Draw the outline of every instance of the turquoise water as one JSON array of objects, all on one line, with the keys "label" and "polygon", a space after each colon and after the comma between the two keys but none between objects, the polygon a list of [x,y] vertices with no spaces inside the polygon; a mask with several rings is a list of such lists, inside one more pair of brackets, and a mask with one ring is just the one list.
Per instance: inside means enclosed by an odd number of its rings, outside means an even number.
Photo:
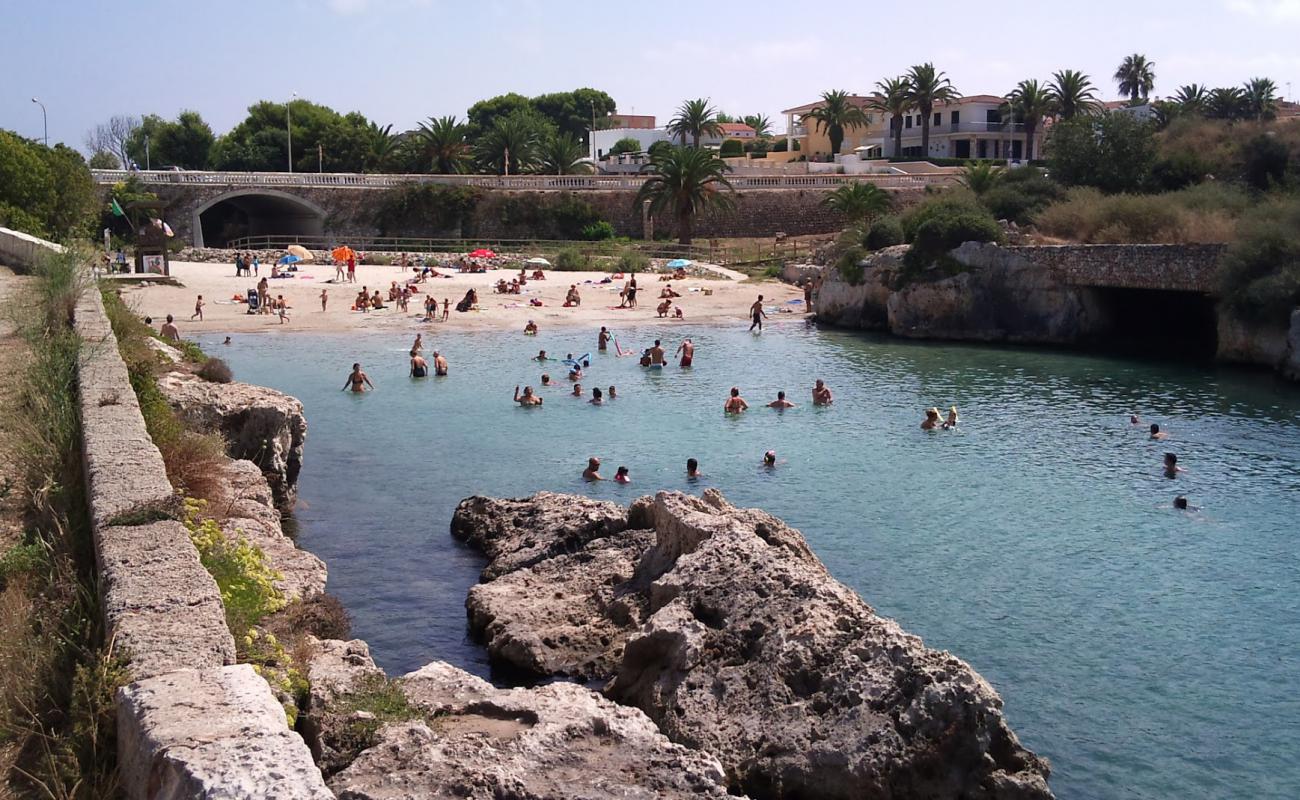
[{"label": "turquoise water", "polygon": [[[303,400],[310,426],[301,479],[300,542],[328,562],[331,586],[355,616],[354,629],[391,673],[413,669],[436,657],[488,675],[484,653],[466,638],[463,600],[483,562],[447,534],[455,504],[467,494],[522,495],[544,488],[624,501],[657,490],[718,486],[736,504],[761,506],[799,528],[835,575],[909,630],[967,660],[1001,691],[1011,723],[1028,746],[1053,760],[1053,787],[1061,798],[1300,797],[1300,558],[1300,390],[1263,375],[1058,352],[905,342],[815,329],[786,320],[762,335],[687,327],[618,331],[626,347],[660,335],[691,335],[699,346],[694,370],[643,371],[629,358],[595,356],[585,385],[618,386],[620,399],[600,408],[566,396],[567,386],[544,391],[543,409],[518,409],[509,397],[516,383],[539,384],[538,347],[557,354],[594,350],[594,331],[549,329],[541,335],[426,332],[426,350],[441,349],[451,361],[451,377],[413,381],[405,377],[410,335],[243,335],[227,348],[209,336],[203,346],[231,362],[241,380],[273,386]],[[921,408],[959,404],[963,423],[957,432],[921,432]],[[633,484],[583,484],[579,472],[592,454],[601,456],[607,476],[620,464],[630,467]],[[352,361],[361,361],[379,389],[362,397],[339,391]],[[731,385],[738,385],[753,408],[738,418],[723,417],[721,407]],[[811,408],[808,389],[820,376],[837,394],[830,408]],[[1173,481],[1160,474],[1162,453],[1175,451],[1188,471]],[[761,406],[783,388],[800,407],[781,414]],[[688,484],[682,464],[699,457],[706,480]],[[1167,442],[1148,442],[1144,425],[1154,420],[1172,434]],[[1204,509],[1195,515],[1171,509],[1177,492]],[[781,463],[770,473],[758,464],[765,449],[777,449]]]}]

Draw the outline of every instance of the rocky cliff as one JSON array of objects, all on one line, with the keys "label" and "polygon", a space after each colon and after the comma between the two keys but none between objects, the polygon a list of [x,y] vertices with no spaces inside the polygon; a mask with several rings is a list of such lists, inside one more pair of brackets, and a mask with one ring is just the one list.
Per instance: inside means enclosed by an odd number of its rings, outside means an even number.
[{"label": "rocky cliff", "polygon": [[719,758],[731,788],[757,797],[1049,798],[1047,762],[1022,747],[1002,716],[999,695],[967,664],[947,653],[929,649],[831,577],[798,532],[763,511],[734,508],[712,489],[702,499],[672,492],[638,500],[629,509],[576,497],[542,493],[526,500],[466,499],[457,510],[452,531],[492,558],[467,602],[471,624],[496,661],[536,673],[608,680],[607,697],[643,710],[671,740]]}]

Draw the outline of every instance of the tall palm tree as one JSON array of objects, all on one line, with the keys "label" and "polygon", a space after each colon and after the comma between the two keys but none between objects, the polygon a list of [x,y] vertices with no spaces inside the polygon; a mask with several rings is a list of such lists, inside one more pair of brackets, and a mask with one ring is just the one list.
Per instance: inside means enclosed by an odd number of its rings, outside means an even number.
[{"label": "tall palm tree", "polygon": [[587,154],[585,149],[573,134],[567,132],[560,134],[554,134],[543,139],[538,150],[538,170],[546,174],[560,175],[585,174],[589,172],[589,167],[583,160]]},{"label": "tall palm tree", "polygon": [[367,169],[382,173],[396,153],[398,144],[398,137],[392,133],[392,124],[381,127],[375,122],[369,122],[367,130],[367,150],[365,160]]},{"label": "tall palm tree", "polygon": [[768,116],[761,114],[748,115],[744,116],[742,121],[747,125],[754,129],[756,137],[766,137],[771,135],[772,129],[772,122]]},{"label": "tall palm tree", "polygon": [[469,160],[469,148],[466,142],[466,133],[465,126],[457,121],[454,116],[445,116],[438,118],[430,117],[427,122],[421,121],[416,132],[417,146],[422,152],[425,161],[435,174],[459,174],[466,170]]},{"label": "tall palm tree", "polygon": [[804,115],[803,120],[814,120],[814,129],[825,128],[830,142],[832,156],[839,154],[846,130],[861,127],[866,127],[869,123],[867,116],[861,109],[850,101],[848,92],[841,90],[832,90],[823,93],[821,103],[815,108]]},{"label": "tall palm tree", "polygon": [[959,183],[967,188],[978,197],[990,190],[1000,182],[1004,173],[1003,168],[986,161],[966,164],[963,173],[958,179]]},{"label": "tall palm tree", "polygon": [[1242,90],[1235,87],[1228,87],[1224,88],[1216,88],[1210,91],[1206,104],[1206,113],[1210,118],[1231,121],[1239,120],[1246,116],[1246,99]]},{"label": "tall palm tree", "polygon": [[1013,91],[1006,98],[1012,117],[1022,117],[1025,134],[1025,161],[1032,161],[1034,136],[1043,118],[1053,113],[1057,108],[1055,95],[1050,88],[1044,86],[1035,78],[1021,81]]},{"label": "tall palm tree", "polygon": [[479,139],[475,147],[476,156],[483,168],[494,174],[518,174],[530,171],[535,167],[539,150],[543,137],[540,122],[533,112],[526,110],[516,110],[493,121],[492,125]]},{"label": "tall palm tree", "polygon": [[903,76],[877,82],[876,87],[878,96],[871,101],[872,108],[890,116],[890,129],[894,140],[893,157],[901,157],[901,145],[904,117],[912,108],[912,102],[909,96],[908,82]]},{"label": "tall palm tree", "polygon": [[683,146],[687,141],[687,136],[692,137],[692,146],[699,148],[701,137],[706,135],[721,136],[722,130],[717,118],[717,111],[709,103],[708,99],[696,99],[684,102],[678,109],[668,125],[668,130],[671,135],[681,137]]},{"label": "tall palm tree", "polygon": [[840,185],[823,200],[824,205],[833,210],[841,213],[853,224],[867,224],[878,215],[888,211],[892,204],[892,199],[889,193],[872,183],[862,182],[854,182]]},{"label": "tall palm tree", "polygon": [[1209,91],[1205,86],[1193,83],[1179,87],[1172,101],[1177,105],[1180,114],[1205,115],[1209,101]]},{"label": "tall palm tree", "polygon": [[1126,57],[1117,70],[1114,76],[1121,94],[1129,96],[1133,104],[1137,104],[1139,100],[1149,96],[1154,86],[1155,76],[1154,70],[1155,62],[1148,61],[1144,55],[1135,53]]},{"label": "tall palm tree", "polygon": [[959,98],[959,94],[944,72],[937,70],[931,62],[920,65],[914,65],[905,76],[908,86],[907,96],[911,104],[921,115],[922,131],[922,155],[929,157],[929,138],[933,107],[937,103],[945,103],[954,101]]},{"label": "tall palm tree", "polygon": [[683,147],[662,147],[658,153],[652,154],[646,170],[650,175],[638,191],[634,201],[634,208],[640,210],[642,203],[648,202],[650,215],[671,214],[676,220],[680,244],[692,244],[694,221],[697,215],[710,209],[726,210],[734,207],[734,201],[728,193],[734,190],[725,175],[730,168],[712,151]]},{"label": "tall palm tree", "polygon": [[1242,90],[1244,110],[1249,116],[1257,121],[1272,119],[1276,116],[1278,98],[1276,85],[1272,79],[1256,77],[1245,83]]},{"label": "tall palm tree", "polygon": [[1056,101],[1056,111],[1062,119],[1069,119],[1082,115],[1094,114],[1100,106],[1095,95],[1095,88],[1091,82],[1089,76],[1078,71],[1069,69],[1055,72],[1049,88]]}]

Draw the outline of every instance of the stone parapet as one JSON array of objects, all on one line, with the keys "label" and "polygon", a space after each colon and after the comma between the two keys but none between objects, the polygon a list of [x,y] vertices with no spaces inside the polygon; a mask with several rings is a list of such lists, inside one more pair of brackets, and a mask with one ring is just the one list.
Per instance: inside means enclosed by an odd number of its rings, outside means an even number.
[{"label": "stone parapet", "polygon": [[1022,256],[1033,264],[1053,271],[1068,285],[1087,287],[1141,289],[1194,292],[1212,294],[1216,292],[1216,274],[1218,262],[1226,246],[1221,244],[1102,244],[1098,245],[1041,245],[1008,247],[1003,249]]}]

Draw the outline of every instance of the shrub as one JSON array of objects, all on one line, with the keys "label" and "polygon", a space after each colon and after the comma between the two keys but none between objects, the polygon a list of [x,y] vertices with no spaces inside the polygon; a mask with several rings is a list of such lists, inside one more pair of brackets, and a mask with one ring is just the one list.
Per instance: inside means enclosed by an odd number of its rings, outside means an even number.
[{"label": "shrub", "polygon": [[864,268],[861,263],[867,256],[866,250],[859,246],[852,246],[845,250],[837,260],[836,267],[842,279],[852,285],[860,285],[864,278]]},{"label": "shrub", "polygon": [[641,151],[641,144],[637,139],[630,137],[623,137],[614,143],[607,155],[610,156],[617,156],[626,153],[637,153]]},{"label": "shrub", "polygon": [[1151,171],[1156,155],[1154,126],[1127,113],[1111,113],[1093,117],[1078,117],[1054,126],[1047,147],[1053,177],[1067,186],[1091,186],[1108,193],[1133,192],[1149,184]]},{"label": "shrub", "polygon": [[481,196],[480,191],[471,187],[449,186],[434,184],[411,184],[385,191],[380,198],[373,221],[382,236],[416,233],[421,234],[458,230],[474,209]]},{"label": "shrub", "polygon": [[1211,171],[1209,164],[1193,153],[1179,152],[1157,160],[1153,166],[1151,176],[1153,188],[1164,191],[1177,191],[1201,183]]},{"label": "shrub", "polygon": [[863,241],[865,247],[871,250],[876,250],[905,243],[905,238],[902,224],[898,217],[890,215],[879,219],[872,223]]},{"label": "shrub", "polygon": [[996,185],[986,191],[980,198],[980,202],[993,213],[996,219],[1014,222],[1019,225],[1031,224],[1035,215],[1064,194],[1063,188],[1035,167],[1021,167],[1007,171]]},{"label": "shrub", "polygon": [[228,364],[219,358],[212,357],[206,359],[198,369],[196,374],[205,381],[217,383],[230,383],[233,379],[233,373]]},{"label": "shrub", "polygon": [[1002,240],[1002,230],[990,212],[982,206],[960,196],[949,196],[931,200],[906,215],[903,221],[904,230],[912,244],[904,260],[909,270],[916,271],[944,258],[948,252],[966,242],[997,242]]},{"label": "shrub", "polygon": [[664,150],[672,147],[673,146],[670,142],[664,141],[658,141],[651,144],[647,150],[647,155],[653,157]]},{"label": "shrub", "polygon": [[561,271],[585,271],[591,269],[591,259],[589,255],[573,247],[567,247],[560,250],[555,256],[554,269]]},{"label": "shrub", "polygon": [[1228,241],[1234,235],[1233,213],[1224,209],[1206,208],[1210,196],[1208,191],[1202,190],[1156,195],[1135,195],[1123,194],[1107,196],[1094,189],[1073,189],[1064,200],[1045,209],[1036,219],[1039,230],[1048,235],[1083,243],[1200,243]]},{"label": "shrub", "polygon": [[931,196],[920,204],[907,211],[900,219],[906,242],[913,242],[921,225],[932,219],[951,217],[966,212],[990,217],[989,212],[968,193],[956,191],[947,191]]},{"label": "shrub", "polygon": [[632,249],[625,249],[619,256],[617,262],[617,271],[630,274],[642,272],[649,268],[650,263],[648,257],[639,251]]},{"label": "shrub", "polygon": [[48,554],[45,546],[38,542],[34,541],[15,545],[0,555],[0,588],[4,587],[16,576],[34,572],[44,567],[48,562]]},{"label": "shrub", "polygon": [[306,633],[321,639],[348,639],[351,629],[351,619],[347,610],[336,596],[326,593],[320,593],[290,603],[282,609],[265,618],[261,627],[287,641],[294,635]]},{"label": "shrub", "polygon": [[722,142],[719,151],[719,156],[724,158],[733,157],[740,157],[744,155],[744,150],[743,143],[736,139],[727,139]]},{"label": "shrub", "polygon": [[331,712],[346,723],[342,730],[336,730],[331,746],[341,753],[349,753],[353,756],[340,759],[341,763],[349,763],[356,755],[376,745],[378,730],[386,724],[426,718],[424,714],[417,706],[411,705],[401,687],[397,682],[382,675],[374,675],[361,679],[354,690],[335,699]]},{"label": "shrub", "polygon": [[602,241],[615,238],[616,233],[612,224],[607,221],[602,220],[588,224],[581,229],[581,239],[589,241]]},{"label": "shrub", "polygon": [[1290,153],[1286,145],[1269,133],[1261,133],[1244,142],[1241,149],[1243,164],[1243,178],[1249,186],[1259,191],[1263,191],[1283,184],[1290,159]]},{"label": "shrub", "polygon": [[216,582],[222,598],[228,626],[237,641],[247,635],[251,628],[268,615],[283,608],[288,601],[274,583],[284,577],[272,568],[262,550],[239,535],[227,536],[214,519],[202,517],[207,503],[186,499],[185,525],[198,551],[201,562]]},{"label": "shrub", "polygon": [[1218,273],[1219,289],[1223,302],[1243,316],[1263,322],[1285,325],[1290,311],[1300,303],[1300,199],[1291,197],[1262,204],[1241,218],[1236,241],[1225,253]]}]

